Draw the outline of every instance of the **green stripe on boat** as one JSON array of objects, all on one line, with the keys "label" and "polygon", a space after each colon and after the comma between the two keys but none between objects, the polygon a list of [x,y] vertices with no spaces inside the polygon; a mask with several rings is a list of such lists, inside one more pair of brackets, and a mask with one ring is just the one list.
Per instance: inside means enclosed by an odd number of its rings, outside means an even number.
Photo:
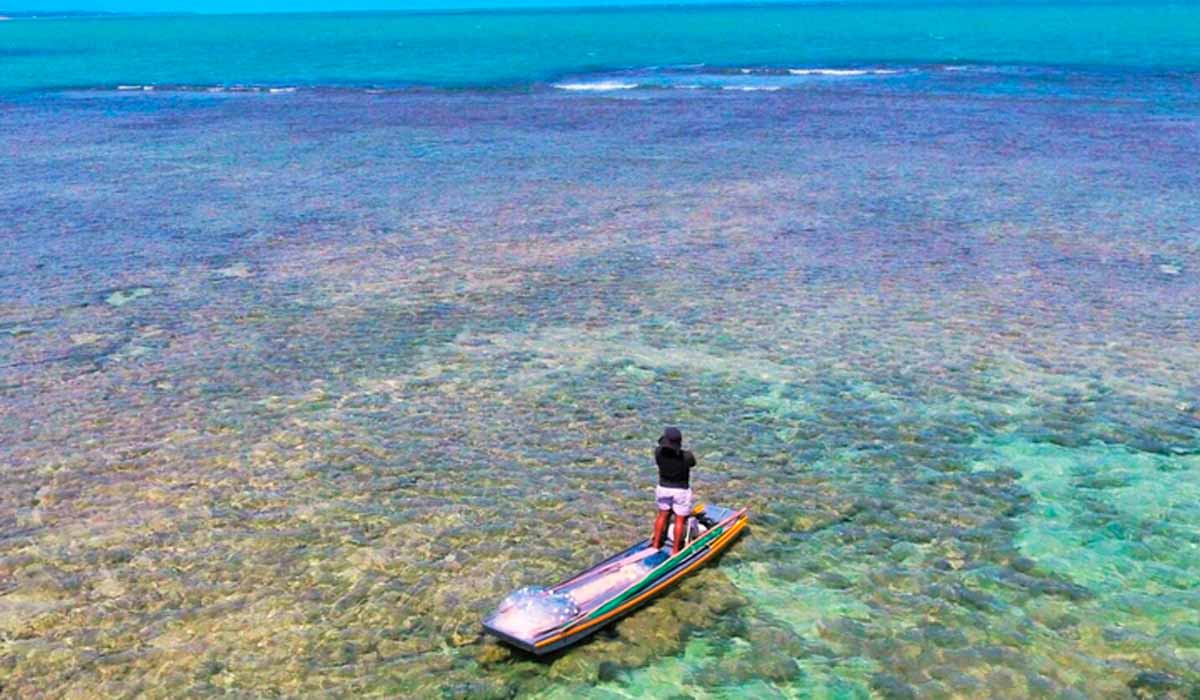
[{"label": "green stripe on boat", "polygon": [[673,568],[680,559],[685,558],[698,548],[706,544],[724,531],[724,527],[718,527],[709,531],[702,537],[684,549],[678,554],[668,559],[653,570],[643,579],[620,595],[599,608],[581,622],[590,621],[622,605],[629,599],[642,591],[661,577],[663,573]]}]

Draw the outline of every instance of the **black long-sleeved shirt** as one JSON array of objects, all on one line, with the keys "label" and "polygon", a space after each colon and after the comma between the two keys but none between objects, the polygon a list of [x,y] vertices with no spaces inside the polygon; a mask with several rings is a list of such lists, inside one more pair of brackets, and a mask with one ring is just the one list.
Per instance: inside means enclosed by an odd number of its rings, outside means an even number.
[{"label": "black long-sleeved shirt", "polygon": [[672,448],[659,445],[655,450],[655,459],[659,473],[659,486],[671,488],[689,488],[690,480],[690,468],[697,464],[693,452],[686,450],[677,451]]}]

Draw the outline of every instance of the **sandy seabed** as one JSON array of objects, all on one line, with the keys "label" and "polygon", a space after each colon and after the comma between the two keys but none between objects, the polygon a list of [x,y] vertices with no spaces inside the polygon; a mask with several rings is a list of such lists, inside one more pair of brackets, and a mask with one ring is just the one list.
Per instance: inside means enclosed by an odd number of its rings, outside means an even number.
[{"label": "sandy seabed", "polygon": [[[1200,105],[1194,86],[1168,101],[1069,86],[1024,93],[933,84],[912,83],[760,93],[628,91],[620,95],[527,92],[52,95],[0,103],[0,218],[6,250],[0,275],[0,692],[5,697],[233,696],[939,698],[1200,698],[1200,176]],[[753,509],[752,534],[667,596],[565,655],[534,661],[480,636],[479,619],[513,588],[559,579],[647,534],[652,517],[650,447],[663,424],[679,424],[700,460],[694,484],[702,499]]]}]

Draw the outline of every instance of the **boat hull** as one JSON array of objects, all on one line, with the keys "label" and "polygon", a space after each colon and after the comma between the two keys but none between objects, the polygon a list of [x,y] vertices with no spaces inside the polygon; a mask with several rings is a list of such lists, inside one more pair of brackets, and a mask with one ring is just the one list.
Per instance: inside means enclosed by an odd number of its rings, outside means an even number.
[{"label": "boat hull", "polygon": [[646,604],[727,549],[748,525],[748,512],[710,505],[697,508],[715,524],[692,536],[678,556],[669,556],[670,544],[659,550],[652,549],[649,540],[644,540],[547,589],[545,595],[579,604],[578,612],[565,622],[535,629],[515,622],[519,612],[502,606],[482,622],[485,631],[506,643],[536,655],[548,654],[578,642]]}]

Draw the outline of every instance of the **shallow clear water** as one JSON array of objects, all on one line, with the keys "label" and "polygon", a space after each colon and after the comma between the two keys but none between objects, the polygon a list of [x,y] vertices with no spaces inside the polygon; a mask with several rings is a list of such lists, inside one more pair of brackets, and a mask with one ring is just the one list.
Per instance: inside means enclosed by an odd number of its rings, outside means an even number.
[{"label": "shallow clear water", "polygon": [[[96,90],[28,95],[0,103],[0,210],[5,246],[0,284],[0,694],[19,697],[214,694],[605,697],[1194,697],[1200,678],[1200,317],[1199,92],[1186,74],[1024,67],[953,71],[911,65],[892,75],[692,72],[715,89],[676,89],[687,69],[635,70],[639,89],[423,92],[303,91],[273,94]],[[752,533],[670,594],[569,653],[542,662],[525,658],[479,636],[479,619],[514,588],[557,580],[645,535],[652,521],[650,445],[666,422],[679,423],[700,460],[695,483],[702,498],[753,509]],[[629,80],[630,70],[572,76],[578,82]]]}]

